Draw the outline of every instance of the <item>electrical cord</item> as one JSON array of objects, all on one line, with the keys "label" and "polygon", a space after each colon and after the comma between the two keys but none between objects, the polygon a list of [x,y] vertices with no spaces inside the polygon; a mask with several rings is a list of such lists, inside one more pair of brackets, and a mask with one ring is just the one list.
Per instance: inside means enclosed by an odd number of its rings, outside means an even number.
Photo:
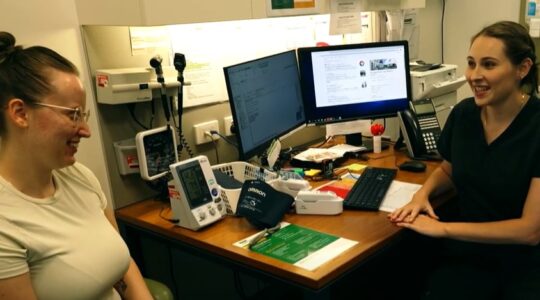
[{"label": "electrical cord", "polygon": [[170,207],[166,205],[162,205],[159,215],[160,217],[161,218],[171,223],[176,224],[180,222],[180,220],[178,219],[166,218],[168,217],[163,216],[163,212],[164,212],[166,207],[168,207],[170,211]]},{"label": "electrical cord", "polygon": [[317,145],[310,147],[313,148],[317,148],[321,147],[327,143],[332,139],[333,139],[334,136],[332,135],[333,136],[328,136],[323,142]]},{"label": "electrical cord", "polygon": [[206,131],[204,134],[205,134],[205,136],[209,137],[213,144],[215,152],[216,159],[216,163],[219,164],[219,155],[216,142],[215,141],[211,132]]},{"label": "electrical cord", "polygon": [[153,124],[155,113],[155,103],[153,98],[151,101],[151,114],[150,123],[148,127],[149,128],[153,128]]},{"label": "electrical cord", "polygon": [[148,127],[144,126],[137,118],[135,114],[135,107],[136,103],[129,103],[128,102],[127,107],[133,120],[141,127],[145,130],[148,130]]},{"label": "electrical cord", "polygon": [[152,181],[144,181],[148,187],[157,192],[158,192],[158,198],[164,201],[168,201],[168,184],[170,173],[169,175]]},{"label": "electrical cord", "polygon": [[209,132],[213,135],[217,135],[226,141],[226,142],[235,147],[238,148],[238,144],[233,141],[227,137],[214,130],[212,130]]},{"label": "electrical cord", "polygon": [[441,63],[444,63],[444,27],[445,11],[446,1],[444,0],[442,0],[442,6],[441,25]]},{"label": "electrical cord", "polygon": [[180,133],[180,153],[185,148],[188,153],[189,157],[192,158],[194,157],[194,154],[187,141],[183,133]]}]

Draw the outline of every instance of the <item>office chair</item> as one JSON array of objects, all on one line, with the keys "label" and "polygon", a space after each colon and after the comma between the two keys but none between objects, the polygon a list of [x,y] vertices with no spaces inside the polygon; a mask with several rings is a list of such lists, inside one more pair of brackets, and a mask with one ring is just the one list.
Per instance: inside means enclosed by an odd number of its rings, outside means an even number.
[{"label": "office chair", "polygon": [[152,296],[155,300],[174,300],[173,294],[172,293],[168,287],[164,284],[160,282],[151,279],[145,278],[144,279],[146,284]]}]

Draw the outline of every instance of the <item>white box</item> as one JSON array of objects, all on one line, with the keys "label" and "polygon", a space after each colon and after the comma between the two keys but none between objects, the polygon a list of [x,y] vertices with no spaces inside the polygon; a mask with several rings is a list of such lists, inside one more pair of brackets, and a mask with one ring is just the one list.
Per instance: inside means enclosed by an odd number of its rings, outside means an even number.
[{"label": "white box", "polygon": [[[153,90],[157,90],[161,88],[161,84],[157,80],[156,72],[151,68],[123,68],[119,69],[102,69],[96,70],[95,78],[95,82],[98,102],[106,104],[119,104],[150,101],[153,97]],[[165,78],[165,84],[168,94],[175,95],[180,84],[176,77],[177,73],[174,68],[168,66],[164,66],[163,71]],[[157,98],[160,98],[158,93]]]},{"label": "white box", "polygon": [[139,173],[139,164],[135,142],[135,139],[134,138],[123,140],[113,143],[115,151],[119,173],[122,175],[126,175],[135,173]]}]

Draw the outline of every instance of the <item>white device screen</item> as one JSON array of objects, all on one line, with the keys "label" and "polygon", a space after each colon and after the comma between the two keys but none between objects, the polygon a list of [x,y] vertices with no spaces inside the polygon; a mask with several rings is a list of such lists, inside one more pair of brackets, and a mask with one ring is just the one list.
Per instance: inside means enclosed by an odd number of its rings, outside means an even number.
[{"label": "white device screen", "polygon": [[199,161],[192,161],[176,168],[176,172],[177,172],[186,195],[189,204],[191,209],[195,208],[210,202],[213,200],[205,177]]}]

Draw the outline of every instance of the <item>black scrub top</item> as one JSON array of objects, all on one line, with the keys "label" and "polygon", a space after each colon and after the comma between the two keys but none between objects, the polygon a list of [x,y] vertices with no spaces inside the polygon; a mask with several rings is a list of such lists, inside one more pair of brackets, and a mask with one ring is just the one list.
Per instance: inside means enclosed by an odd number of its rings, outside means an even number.
[{"label": "black scrub top", "polygon": [[[463,100],[454,107],[445,125],[438,142],[438,148],[443,158],[452,164],[452,179],[457,189],[459,214],[454,221],[469,222],[483,222],[517,218],[521,216],[523,208],[532,178],[540,176],[540,100],[532,96],[507,129],[490,144],[487,144],[480,116],[480,108],[475,105],[473,97]],[[468,256],[477,258],[482,257],[493,263],[493,259],[504,265],[511,266],[519,262],[521,266],[529,264],[540,266],[540,246],[535,247],[520,245],[499,245],[454,241],[447,241],[447,249],[450,255]]]}]

